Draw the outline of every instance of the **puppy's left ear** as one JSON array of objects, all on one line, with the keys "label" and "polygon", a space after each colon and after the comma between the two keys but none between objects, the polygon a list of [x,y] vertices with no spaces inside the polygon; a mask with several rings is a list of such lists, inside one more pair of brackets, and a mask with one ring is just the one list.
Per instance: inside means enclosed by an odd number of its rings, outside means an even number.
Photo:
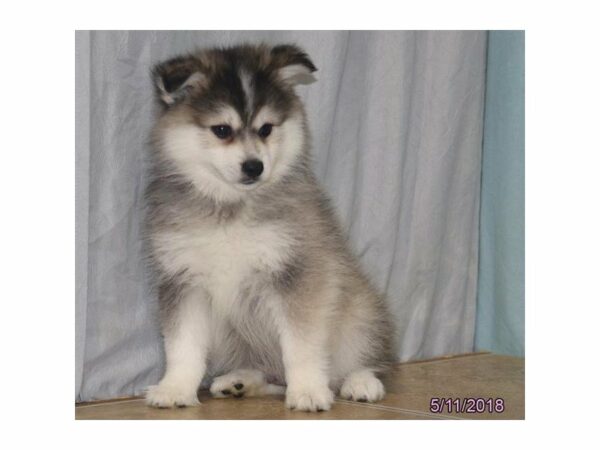
[{"label": "puppy's left ear", "polygon": [[317,69],[306,53],[301,49],[294,45],[280,45],[272,48],[271,53],[272,63],[280,79],[292,85],[301,84],[309,84],[317,80],[312,74]]}]

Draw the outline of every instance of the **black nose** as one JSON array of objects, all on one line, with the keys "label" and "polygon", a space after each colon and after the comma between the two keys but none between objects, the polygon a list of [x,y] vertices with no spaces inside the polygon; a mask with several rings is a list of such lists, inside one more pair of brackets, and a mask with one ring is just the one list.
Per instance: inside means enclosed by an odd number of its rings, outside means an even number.
[{"label": "black nose", "polygon": [[264,168],[262,161],[256,159],[252,159],[246,161],[242,163],[242,172],[246,175],[251,178],[255,178],[259,177],[262,173]]}]

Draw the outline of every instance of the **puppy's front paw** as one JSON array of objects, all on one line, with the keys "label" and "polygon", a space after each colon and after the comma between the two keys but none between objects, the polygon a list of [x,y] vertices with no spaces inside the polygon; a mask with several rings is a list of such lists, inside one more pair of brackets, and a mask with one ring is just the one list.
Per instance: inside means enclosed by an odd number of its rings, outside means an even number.
[{"label": "puppy's front paw", "polygon": [[334,397],[333,393],[327,385],[290,385],[286,392],[286,399],[285,403],[287,408],[303,411],[309,411],[313,412],[330,410]]},{"label": "puppy's front paw", "polygon": [[146,404],[153,407],[160,408],[169,408],[176,407],[195,406],[200,404],[198,399],[196,390],[185,389],[175,385],[166,384],[160,383],[160,384],[149,387],[146,392]]},{"label": "puppy's front paw", "polygon": [[345,399],[362,402],[375,402],[381,400],[385,394],[385,390],[381,381],[369,370],[363,370],[351,374],[347,377],[342,386],[340,392],[340,396]]}]

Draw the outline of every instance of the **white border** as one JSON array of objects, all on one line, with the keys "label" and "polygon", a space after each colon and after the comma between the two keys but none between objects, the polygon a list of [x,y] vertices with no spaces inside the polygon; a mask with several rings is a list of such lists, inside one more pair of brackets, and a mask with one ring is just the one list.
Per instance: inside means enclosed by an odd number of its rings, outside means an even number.
[{"label": "white border", "polygon": [[[598,110],[597,16],[590,3],[578,2],[454,1],[395,3],[371,1],[356,10],[347,2],[191,2],[131,2],[106,0],[102,2],[25,2],[4,7],[2,34],[2,173],[0,185],[2,196],[2,272],[3,428],[0,440],[18,442],[25,447],[48,444],[94,448],[199,446],[281,448],[403,448],[409,446],[447,448],[503,448],[511,446],[552,444],[573,447],[592,442],[598,401],[595,364],[598,308],[598,229],[598,178]],[[527,148],[526,203],[527,270],[526,283],[527,421],[518,422],[265,422],[75,422],[73,407],[74,251],[73,240],[74,120],[74,28],[229,29],[480,29],[495,28],[526,29]]]}]

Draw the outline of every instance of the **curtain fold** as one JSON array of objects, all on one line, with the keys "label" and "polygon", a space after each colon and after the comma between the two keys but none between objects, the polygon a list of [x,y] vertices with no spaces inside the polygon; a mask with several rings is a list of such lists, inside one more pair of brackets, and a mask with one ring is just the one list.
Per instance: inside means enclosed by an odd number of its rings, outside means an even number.
[{"label": "curtain fold", "polygon": [[478,232],[486,41],[486,32],[252,31],[100,31],[77,33],[77,247],[76,388],[79,401],[140,394],[143,388],[158,381],[163,369],[163,356],[156,318],[156,300],[141,261],[140,229],[145,157],[154,113],[153,88],[148,72],[154,63],[200,46],[225,45],[243,42],[296,43],[305,49],[318,68],[316,84],[297,88],[305,102],[312,135],[315,172],[333,201],[355,252],[376,285],[385,293],[398,324],[399,361],[472,351],[474,342],[476,288],[479,246]]}]

